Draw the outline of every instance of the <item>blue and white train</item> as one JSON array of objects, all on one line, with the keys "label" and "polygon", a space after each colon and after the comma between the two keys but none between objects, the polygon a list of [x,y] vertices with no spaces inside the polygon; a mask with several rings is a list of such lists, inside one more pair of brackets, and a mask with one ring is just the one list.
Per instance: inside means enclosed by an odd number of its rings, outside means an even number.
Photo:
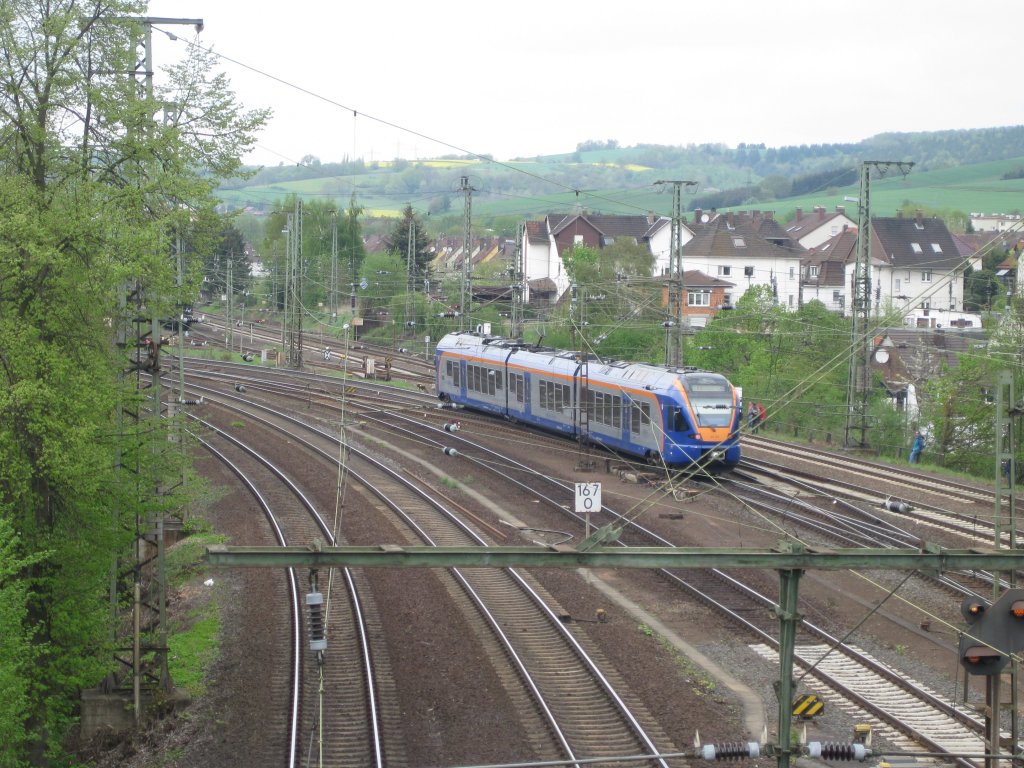
[{"label": "blue and white train", "polygon": [[471,332],[456,332],[442,338],[436,348],[436,391],[442,400],[588,441],[658,464],[682,466],[696,463],[713,469],[733,468],[740,460],[739,435],[742,411],[739,393],[723,375],[692,368],[680,368],[584,358],[581,353],[534,346],[500,337]]}]

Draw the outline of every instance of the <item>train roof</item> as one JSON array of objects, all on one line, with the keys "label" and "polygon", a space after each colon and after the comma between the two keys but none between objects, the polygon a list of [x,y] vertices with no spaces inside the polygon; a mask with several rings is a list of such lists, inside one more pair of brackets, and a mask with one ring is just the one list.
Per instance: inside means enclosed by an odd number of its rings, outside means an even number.
[{"label": "train roof", "polygon": [[586,358],[589,376],[599,379],[606,377],[621,381],[625,379],[639,388],[658,390],[670,387],[677,378],[687,374],[704,373],[716,376],[721,375],[690,366],[671,366],[613,360],[602,360],[595,354],[570,351],[527,343],[523,341],[473,332],[453,332],[442,338],[438,345],[441,350],[456,348],[462,349],[471,354],[479,354],[483,356],[484,350],[496,349],[507,350],[513,353],[522,352],[532,353],[552,361],[582,362]]}]

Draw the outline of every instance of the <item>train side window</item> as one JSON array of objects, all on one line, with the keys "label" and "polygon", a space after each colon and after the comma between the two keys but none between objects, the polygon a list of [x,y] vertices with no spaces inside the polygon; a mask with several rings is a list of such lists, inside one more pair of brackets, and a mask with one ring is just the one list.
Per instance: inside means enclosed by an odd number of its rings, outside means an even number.
[{"label": "train side window", "polygon": [[457,387],[461,386],[461,371],[460,367],[457,362],[453,367],[453,385]]},{"label": "train side window", "polygon": [[612,396],[612,426],[616,428],[621,428],[621,424],[622,418],[621,414],[622,408],[622,397],[615,395],[617,396]]},{"label": "train side window", "polygon": [[538,382],[539,398],[539,405],[541,409],[548,409],[548,402],[547,381],[542,380]]},{"label": "train side window", "polygon": [[503,387],[502,382],[501,371],[492,371],[492,377],[494,381],[494,386],[497,391],[501,391]]},{"label": "train side window", "polygon": [[449,379],[453,379],[453,361],[449,359],[446,362],[446,374]]},{"label": "train side window", "polygon": [[631,431],[634,433],[639,434],[644,427],[648,427],[651,423],[650,410],[650,405],[647,403],[639,403],[631,401],[630,413]]},{"label": "train side window", "polygon": [[679,432],[685,431],[689,428],[681,408],[677,406],[671,406],[668,410],[668,423],[670,431]]}]

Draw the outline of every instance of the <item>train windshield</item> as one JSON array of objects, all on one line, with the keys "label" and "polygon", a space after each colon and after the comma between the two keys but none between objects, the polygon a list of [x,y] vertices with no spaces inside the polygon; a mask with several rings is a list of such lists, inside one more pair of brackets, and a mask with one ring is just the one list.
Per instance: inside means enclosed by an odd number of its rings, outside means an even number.
[{"label": "train windshield", "polygon": [[694,373],[680,377],[690,403],[697,419],[698,427],[727,427],[732,424],[734,414],[733,389],[728,380],[723,376],[711,373]]}]

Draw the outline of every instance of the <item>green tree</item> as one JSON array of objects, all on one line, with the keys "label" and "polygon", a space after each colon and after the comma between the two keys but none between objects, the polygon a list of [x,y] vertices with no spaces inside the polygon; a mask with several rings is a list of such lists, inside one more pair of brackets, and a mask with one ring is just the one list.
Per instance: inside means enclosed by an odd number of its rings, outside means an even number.
[{"label": "green tree", "polygon": [[430,239],[422,221],[415,213],[411,205],[407,205],[403,211],[401,217],[396,220],[385,239],[389,251],[401,257],[403,261],[407,260],[410,229],[413,235],[413,250],[414,258],[413,273],[418,276],[423,274],[424,269],[429,265],[435,255],[430,250]]},{"label": "green tree", "polygon": [[[87,6],[71,1],[6,0],[0,30],[0,224],[0,488],[0,688],[4,693],[0,714],[18,706],[16,718],[0,723],[3,764],[58,762],[80,690],[96,684],[113,666],[109,579],[113,559],[129,556],[136,515],[164,510],[181,500],[154,496],[153,488],[178,476],[182,466],[170,462],[164,423],[135,424],[130,415],[142,411],[135,383],[122,378],[131,352],[114,346],[111,325],[122,327],[123,285],[132,284],[150,316],[165,317],[198,290],[199,261],[221,225],[212,193],[221,178],[235,173],[266,113],[241,111],[222,76],[213,74],[211,56],[196,48],[185,62],[169,69],[150,99],[133,76],[138,27],[124,18],[144,12],[144,4],[118,1]],[[181,235],[193,244],[181,287],[173,253]],[[7,739],[11,725],[21,727],[23,736]],[[137,476],[116,469],[130,465]]]}]

